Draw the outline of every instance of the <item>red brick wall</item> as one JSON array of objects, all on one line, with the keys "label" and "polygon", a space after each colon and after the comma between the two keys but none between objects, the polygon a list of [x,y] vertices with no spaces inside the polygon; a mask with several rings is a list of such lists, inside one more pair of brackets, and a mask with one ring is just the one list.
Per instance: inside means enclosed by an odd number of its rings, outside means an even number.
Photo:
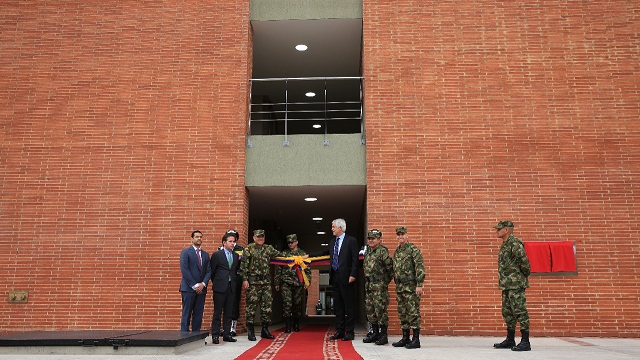
[{"label": "red brick wall", "polygon": [[[29,290],[29,304],[3,304],[0,308],[1,330],[44,329],[178,329],[180,320],[179,252],[190,243],[189,233],[196,228],[205,232],[204,249],[211,251],[220,244],[221,235],[230,227],[240,229],[246,243],[248,217],[244,177],[247,83],[250,74],[249,1],[204,2],[200,1],[165,2],[141,1],[110,2],[64,1],[31,3],[5,2],[0,9],[0,42],[2,46],[0,66],[0,199],[0,275],[0,294],[6,297],[10,290]],[[205,328],[212,314],[210,305],[205,314]]]},{"label": "red brick wall", "polygon": [[[364,64],[367,134],[368,226],[383,229],[385,243],[395,250],[394,227],[407,224],[411,241],[422,249],[427,268],[426,293],[422,298],[423,331],[428,334],[477,335],[504,333],[495,265],[500,243],[491,227],[502,218],[516,221],[516,234],[523,240],[572,240],[577,246],[578,276],[530,277],[531,287],[527,292],[532,334],[562,336],[575,335],[637,337],[640,332],[640,207],[640,72],[639,3],[626,1],[465,2],[455,1],[364,1]],[[397,302],[391,298],[391,329],[398,334]]]},{"label": "red brick wall", "polygon": [[[404,1],[364,1],[364,13],[369,225],[383,229],[385,244],[394,249],[393,228],[407,224],[411,240],[423,248],[428,272],[422,310],[425,334],[502,334],[495,260],[499,244],[491,227],[499,218],[516,220],[516,233],[524,240],[574,240],[578,248],[578,277],[532,277],[528,295],[534,335],[638,336],[640,332],[639,221],[640,130],[637,4],[627,1],[516,3]],[[214,250],[224,229],[238,228],[246,245],[248,200],[244,187],[244,141],[250,50],[247,1],[162,3],[131,1],[105,5],[70,0],[48,4],[5,3],[0,10],[0,127],[0,270],[2,295],[12,290],[29,290],[29,304],[0,306],[1,330],[44,329],[178,328],[180,309],[178,255],[195,227],[205,232],[205,249]],[[391,299],[391,331],[398,331],[396,298]]]}]

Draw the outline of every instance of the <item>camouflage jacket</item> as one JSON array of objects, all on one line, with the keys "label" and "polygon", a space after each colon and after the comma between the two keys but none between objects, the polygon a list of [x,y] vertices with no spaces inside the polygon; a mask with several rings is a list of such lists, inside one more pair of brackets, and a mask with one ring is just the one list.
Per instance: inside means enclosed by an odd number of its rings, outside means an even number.
[{"label": "camouflage jacket", "polygon": [[396,285],[396,292],[415,292],[415,288],[419,285],[421,288],[425,279],[426,271],[421,251],[413,244],[408,242],[407,243],[397,248],[394,254],[393,262],[394,266],[394,278]]},{"label": "camouflage jacket", "polygon": [[523,289],[529,287],[528,277],[530,274],[530,263],[524,249],[524,246],[520,239],[512,234],[502,243],[498,257],[499,288],[503,290],[508,289]]},{"label": "camouflage jacket", "polygon": [[240,268],[238,273],[244,281],[249,281],[250,284],[271,284],[270,269],[270,262],[272,258],[280,256],[280,252],[270,245],[265,244],[259,247],[255,243],[251,243],[244,249]]},{"label": "camouflage jacket", "polygon": [[388,250],[384,245],[380,245],[375,249],[367,248],[367,251],[365,252],[363,264],[365,279],[366,283],[372,283],[383,284],[385,288],[387,287],[394,275],[394,271],[393,260],[390,255]]},{"label": "camouflage jacket", "polygon": [[[300,283],[298,279],[296,271],[294,267],[284,266],[276,266],[274,284],[278,286],[284,283],[295,286],[304,286],[304,283]],[[299,256],[308,254],[302,249],[299,248],[293,251],[288,249],[283,251],[280,256],[284,257]],[[311,281],[311,270],[308,266],[304,271],[306,275],[310,283]]]}]

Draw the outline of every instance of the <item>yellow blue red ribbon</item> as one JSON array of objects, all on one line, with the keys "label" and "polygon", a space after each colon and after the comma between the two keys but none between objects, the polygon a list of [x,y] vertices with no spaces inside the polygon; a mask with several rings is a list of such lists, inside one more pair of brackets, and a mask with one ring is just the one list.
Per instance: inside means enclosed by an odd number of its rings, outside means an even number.
[{"label": "yellow blue red ribbon", "polygon": [[[309,280],[306,275],[304,271],[307,267],[324,265],[328,265],[330,262],[330,255],[325,255],[323,256],[315,257],[311,257],[304,259],[300,256],[286,257],[277,257],[271,260],[270,264],[282,266],[287,266],[295,268],[296,273],[299,283],[303,283],[307,286],[309,286]],[[364,254],[361,252],[359,255],[359,260],[363,260]]]},{"label": "yellow blue red ribbon", "polygon": [[307,286],[309,286],[310,282],[306,275],[304,271],[307,267],[328,264],[329,256],[312,257],[304,259],[300,256],[286,257],[277,257],[271,260],[270,264],[293,267],[295,269],[296,273],[299,283],[303,283]]}]

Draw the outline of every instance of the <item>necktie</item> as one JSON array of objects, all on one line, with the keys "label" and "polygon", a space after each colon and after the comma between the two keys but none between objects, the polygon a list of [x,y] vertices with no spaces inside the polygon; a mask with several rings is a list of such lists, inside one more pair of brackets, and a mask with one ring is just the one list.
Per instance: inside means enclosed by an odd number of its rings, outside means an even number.
[{"label": "necktie", "polygon": [[201,269],[202,265],[202,260],[201,253],[201,249],[196,249],[196,251],[198,258],[199,266]]},{"label": "necktie", "polygon": [[336,271],[338,270],[338,266],[339,266],[338,262],[339,252],[339,238],[336,238],[334,247],[333,251],[333,255],[331,265],[333,270]]},{"label": "necktie", "polygon": [[230,252],[226,252],[228,262],[229,266],[229,268],[231,268],[233,261],[232,256]]}]

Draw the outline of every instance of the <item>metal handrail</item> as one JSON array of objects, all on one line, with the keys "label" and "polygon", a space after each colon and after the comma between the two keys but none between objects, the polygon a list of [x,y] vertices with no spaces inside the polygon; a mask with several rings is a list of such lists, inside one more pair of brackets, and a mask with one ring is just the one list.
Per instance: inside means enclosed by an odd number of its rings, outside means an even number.
[{"label": "metal handrail", "polygon": [[[328,146],[328,123],[332,121],[339,121],[360,120],[361,143],[364,143],[363,77],[300,77],[298,78],[272,78],[250,79],[250,87],[247,132],[247,145],[251,147],[252,124],[273,122],[275,124],[269,128],[265,128],[268,132],[277,131],[278,123],[284,124],[284,146],[289,146],[288,137],[290,130],[289,123],[305,121],[324,121],[324,144]],[[290,82],[324,81],[324,95],[321,101],[290,101]],[[327,82],[340,81],[341,80],[357,80],[358,92],[349,97],[358,97],[358,101],[353,100],[337,101],[327,101],[332,92],[327,88]],[[254,91],[254,83],[274,82],[281,83],[285,88],[273,93],[266,91],[264,97],[284,96],[284,101],[255,102]],[[293,133],[307,133],[301,130],[301,124],[293,127]],[[273,118],[261,118],[270,114]],[[355,126],[352,123],[345,126]],[[318,87],[317,83],[311,87]],[[318,133],[312,131],[308,133]]]}]

